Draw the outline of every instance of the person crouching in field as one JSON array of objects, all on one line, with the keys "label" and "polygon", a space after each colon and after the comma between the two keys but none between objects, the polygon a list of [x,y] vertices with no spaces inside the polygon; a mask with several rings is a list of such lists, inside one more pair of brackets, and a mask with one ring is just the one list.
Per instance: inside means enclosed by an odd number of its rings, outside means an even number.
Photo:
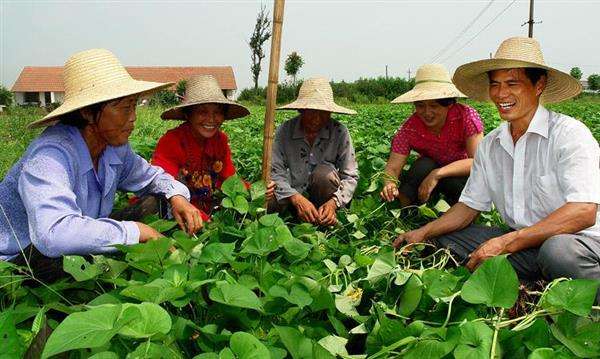
[{"label": "person crouching in field", "polygon": [[[397,198],[402,206],[426,202],[440,193],[444,195],[446,201],[451,205],[457,202],[469,175],[476,149],[483,136],[483,127],[481,118],[474,108],[455,102],[458,97],[465,97],[454,85],[446,68],[439,64],[428,64],[419,68],[416,75],[414,89],[394,99],[391,103],[414,103],[415,113],[406,120],[392,139],[390,155],[385,168],[385,184],[380,194],[383,200],[390,202]],[[403,175],[402,172],[411,150],[416,151],[420,156]],[[401,175],[400,184],[396,184]]]},{"label": "person crouching in field", "polygon": [[114,251],[113,245],[120,244],[130,245],[160,237],[160,233],[148,226],[135,220],[118,221],[109,218],[117,190],[158,194],[169,199],[173,215],[182,219],[183,226],[190,234],[200,229],[199,212],[188,202],[189,192],[184,186],[160,168],[152,166],[141,157],[135,154],[128,143],[136,118],[135,110],[138,97],[171,85],[134,80],[111,52],[101,49],[93,49],[74,54],[64,66],[65,102],[45,117],[32,123],[30,127],[49,126],[30,145],[19,161],[13,166],[0,185],[0,259],[30,265],[38,278],[44,280],[54,279],[62,274],[62,255],[75,254],[82,255]]},{"label": "person crouching in field", "polygon": [[298,98],[293,102],[277,109],[282,110],[297,110],[299,115],[279,126],[276,132],[272,153],[271,179],[276,183],[275,198],[268,203],[268,211],[273,212],[282,212],[292,205],[300,220],[319,225],[333,225],[337,223],[336,210],[348,204],[351,200],[358,181],[358,172],[355,153],[348,130],[344,125],[331,118],[331,113],[346,114],[356,114],[356,112],[338,105],[334,103],[332,89],[326,78],[312,78],[304,81],[300,88]]},{"label": "person crouching in field", "polygon": [[[578,81],[567,74],[545,65],[539,43],[535,39],[518,37],[504,40],[493,58],[469,63],[458,68],[453,78],[458,88],[473,99],[493,102],[504,122],[484,138],[477,150],[471,174],[458,203],[438,219],[420,228],[401,235],[394,241],[395,246],[431,240],[439,246],[446,247],[472,271],[487,258],[507,254],[520,279],[527,281],[565,277],[570,278],[584,278],[600,281],[600,170],[600,149],[590,130],[581,122],[568,116],[547,110],[542,104],[562,101],[580,94],[581,86]],[[492,203],[511,230],[471,224],[481,212],[492,210]],[[600,302],[600,290],[596,298]]]},{"label": "person crouching in field", "polygon": [[[202,221],[207,221],[215,204],[213,197],[214,189],[220,188],[222,183],[236,172],[232,159],[227,135],[220,128],[224,121],[244,117],[250,114],[247,108],[225,97],[216,79],[209,75],[200,75],[187,80],[184,99],[182,104],[169,109],[162,113],[161,118],[165,120],[184,120],[182,124],[168,132],[160,138],[152,158],[152,164],[160,167],[186,185],[191,194],[191,203],[200,210]],[[272,183],[267,189],[266,198],[272,196],[274,186]]]}]

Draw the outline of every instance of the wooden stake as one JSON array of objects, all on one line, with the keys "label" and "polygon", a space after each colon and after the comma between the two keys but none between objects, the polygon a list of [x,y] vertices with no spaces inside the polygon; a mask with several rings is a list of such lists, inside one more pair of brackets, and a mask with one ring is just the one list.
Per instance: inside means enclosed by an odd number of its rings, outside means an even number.
[{"label": "wooden stake", "polygon": [[274,122],[278,80],[280,56],[282,27],[283,23],[284,6],[285,0],[275,0],[273,14],[273,25],[271,47],[269,72],[267,93],[265,119],[264,126],[263,148],[262,169],[262,178],[266,185],[268,185],[270,178],[271,160],[272,144],[274,137]]}]

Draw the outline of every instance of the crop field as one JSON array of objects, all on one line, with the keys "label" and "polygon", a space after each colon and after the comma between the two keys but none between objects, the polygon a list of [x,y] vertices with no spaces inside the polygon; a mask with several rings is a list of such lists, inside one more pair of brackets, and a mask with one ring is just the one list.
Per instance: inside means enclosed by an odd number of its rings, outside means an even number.
[{"label": "crop field", "polygon": [[[223,183],[221,209],[197,236],[189,237],[168,221],[148,217],[148,222],[167,236],[143,245],[120,246],[114,255],[64,256],[64,268],[71,276],[48,285],[32,277],[28,269],[0,261],[0,358],[20,357],[46,333],[52,330],[41,357],[112,359],[117,358],[395,358],[563,358],[600,356],[600,307],[593,307],[598,283],[590,280],[562,280],[525,286],[520,284],[505,255],[484,262],[473,274],[457,264],[448,252],[423,244],[410,253],[390,247],[394,237],[441,215],[449,207],[442,201],[400,209],[397,204],[383,204],[378,195],[391,137],[412,111],[412,106],[374,105],[349,105],[358,110],[358,116],[336,117],[349,127],[356,151],[361,177],[351,208],[338,212],[339,225],[326,229],[263,213],[264,186],[260,181],[263,107],[250,106],[252,116],[225,124],[239,176],[254,183],[248,191],[237,176]],[[5,174],[39,132],[25,130],[24,125],[40,115],[30,110],[15,110],[0,117],[0,178]],[[179,122],[159,120],[161,108],[139,108],[138,123],[130,141],[137,152],[148,159],[159,136]],[[600,102],[575,100],[548,107],[584,121],[600,142]],[[484,121],[487,133],[501,121],[492,105],[474,103]],[[501,225],[496,212],[481,214],[479,223]],[[296,115],[292,112],[277,112],[277,124]]]}]

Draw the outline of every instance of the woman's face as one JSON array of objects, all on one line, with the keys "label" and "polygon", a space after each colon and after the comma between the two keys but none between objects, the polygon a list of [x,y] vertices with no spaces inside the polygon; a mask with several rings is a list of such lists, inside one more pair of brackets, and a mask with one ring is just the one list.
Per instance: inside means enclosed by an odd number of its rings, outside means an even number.
[{"label": "woman's face", "polygon": [[199,104],[191,107],[186,115],[187,119],[190,123],[195,136],[202,138],[211,138],[217,133],[225,118],[224,106],[220,104]]},{"label": "woman's face", "polygon": [[126,144],[134,128],[134,123],[136,119],[135,109],[137,101],[137,96],[133,95],[110,101],[102,105],[98,120],[93,124],[96,128],[96,132],[108,145],[115,146],[120,146]]},{"label": "woman's face", "polygon": [[414,102],[415,110],[423,122],[427,127],[431,129],[438,130],[442,128],[445,122],[447,115],[449,107],[440,105],[436,100],[426,100],[422,101],[418,101]]},{"label": "woman's face", "polygon": [[313,134],[319,132],[329,121],[331,117],[331,113],[326,111],[307,109],[298,111],[301,113],[301,124],[303,129],[305,133]]}]

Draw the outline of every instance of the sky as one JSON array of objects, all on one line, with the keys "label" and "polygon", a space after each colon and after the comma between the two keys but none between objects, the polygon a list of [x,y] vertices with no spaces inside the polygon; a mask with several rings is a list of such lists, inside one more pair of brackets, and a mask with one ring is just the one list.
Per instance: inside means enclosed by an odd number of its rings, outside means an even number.
[{"label": "sky", "polygon": [[[73,53],[90,48],[108,48],[127,66],[196,66],[229,65],[233,67],[239,89],[251,86],[249,38],[262,3],[272,13],[273,1],[88,1],[0,0],[0,83],[10,89],[24,66],[61,66]],[[412,77],[420,65],[433,62],[444,63],[452,73],[460,64],[490,57],[502,40],[512,36],[527,36],[527,26],[521,26],[529,17],[529,1],[518,0],[358,1],[302,1],[286,0],[281,49],[280,82],[286,79],[282,63],[290,52],[297,51],[305,62],[297,77],[325,76],[330,79],[352,81],[362,77],[384,76],[387,64],[389,76],[407,77],[410,69]],[[600,0],[536,0],[534,35],[541,43],[546,63],[566,72],[576,65],[581,68],[585,78],[592,73],[600,73],[600,26],[596,23],[600,12]],[[267,56],[263,61],[260,85],[267,83],[270,41],[264,45]]]}]

